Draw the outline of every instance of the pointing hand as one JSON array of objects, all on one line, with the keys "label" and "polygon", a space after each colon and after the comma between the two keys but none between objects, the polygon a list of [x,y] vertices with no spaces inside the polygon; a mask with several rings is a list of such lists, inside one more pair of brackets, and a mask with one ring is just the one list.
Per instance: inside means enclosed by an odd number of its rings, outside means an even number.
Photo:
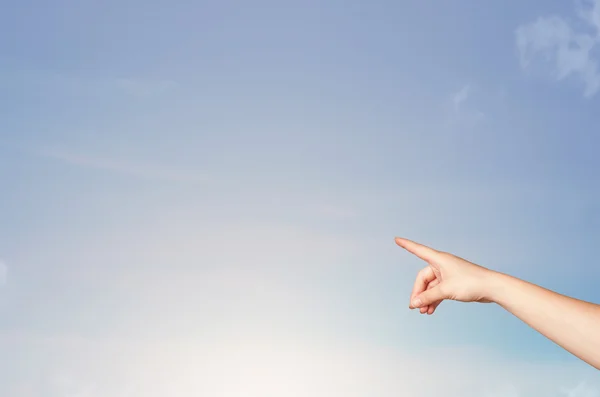
[{"label": "pointing hand", "polygon": [[465,302],[475,302],[490,303],[488,291],[488,285],[490,277],[495,272],[448,253],[438,251],[412,241],[401,238],[394,239],[398,245],[425,261],[427,265],[417,275],[411,295],[409,308],[413,309],[418,308],[422,314],[433,314],[441,302],[446,299]]}]

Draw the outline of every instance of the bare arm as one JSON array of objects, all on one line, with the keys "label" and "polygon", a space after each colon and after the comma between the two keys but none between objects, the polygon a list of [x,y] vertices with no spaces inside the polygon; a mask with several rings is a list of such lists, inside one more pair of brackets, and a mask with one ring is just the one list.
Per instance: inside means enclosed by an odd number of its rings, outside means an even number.
[{"label": "bare arm", "polygon": [[490,291],[490,299],[557,344],[584,361],[600,370],[600,305],[595,304],[572,298],[541,287],[537,285],[500,273],[492,273],[489,283]]},{"label": "bare arm", "polygon": [[600,369],[600,305],[587,302],[563,295],[511,276],[493,271],[451,254],[438,251],[406,239],[397,238],[396,243],[429,264],[417,274],[409,306],[412,309],[419,309],[421,313],[433,314],[441,302],[446,299],[467,302],[496,303],[557,344],[595,368]]}]

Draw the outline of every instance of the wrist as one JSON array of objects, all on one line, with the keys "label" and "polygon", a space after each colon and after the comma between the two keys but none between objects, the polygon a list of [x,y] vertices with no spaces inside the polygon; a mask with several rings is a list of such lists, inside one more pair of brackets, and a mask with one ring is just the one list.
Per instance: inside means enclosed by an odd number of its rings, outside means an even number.
[{"label": "wrist", "polygon": [[487,301],[501,305],[504,299],[505,293],[510,276],[499,272],[487,269],[484,282],[485,288],[484,297]]}]

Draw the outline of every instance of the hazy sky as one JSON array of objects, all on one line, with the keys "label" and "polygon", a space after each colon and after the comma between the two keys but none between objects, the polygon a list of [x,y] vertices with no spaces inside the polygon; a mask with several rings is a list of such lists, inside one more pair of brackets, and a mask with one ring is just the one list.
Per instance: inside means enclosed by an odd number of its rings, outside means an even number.
[{"label": "hazy sky", "polygon": [[0,396],[5,397],[389,397],[394,396],[589,397],[600,396],[600,375],[496,306],[445,302],[431,318],[407,309],[413,278],[423,264],[393,244],[394,236],[407,237],[582,299],[600,302],[598,248],[600,237],[599,131],[600,113],[600,1],[313,1],[20,0],[0,2]]}]

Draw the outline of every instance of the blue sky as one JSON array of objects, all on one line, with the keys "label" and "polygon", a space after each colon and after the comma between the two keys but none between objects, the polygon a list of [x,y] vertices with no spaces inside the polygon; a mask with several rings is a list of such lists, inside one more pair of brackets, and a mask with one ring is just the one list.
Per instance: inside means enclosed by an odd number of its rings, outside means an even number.
[{"label": "blue sky", "polygon": [[599,375],[497,307],[444,302],[434,317],[423,317],[407,309],[412,281],[421,264],[394,245],[393,236],[407,237],[579,298],[600,302],[596,248],[600,233],[600,190],[596,179],[600,93],[600,1],[464,2],[394,1],[217,1],[179,2],[126,0],[122,1],[42,1],[3,2],[0,18],[0,182],[0,356],[0,395],[9,397],[42,396],[292,396],[592,396],[600,390]]}]

